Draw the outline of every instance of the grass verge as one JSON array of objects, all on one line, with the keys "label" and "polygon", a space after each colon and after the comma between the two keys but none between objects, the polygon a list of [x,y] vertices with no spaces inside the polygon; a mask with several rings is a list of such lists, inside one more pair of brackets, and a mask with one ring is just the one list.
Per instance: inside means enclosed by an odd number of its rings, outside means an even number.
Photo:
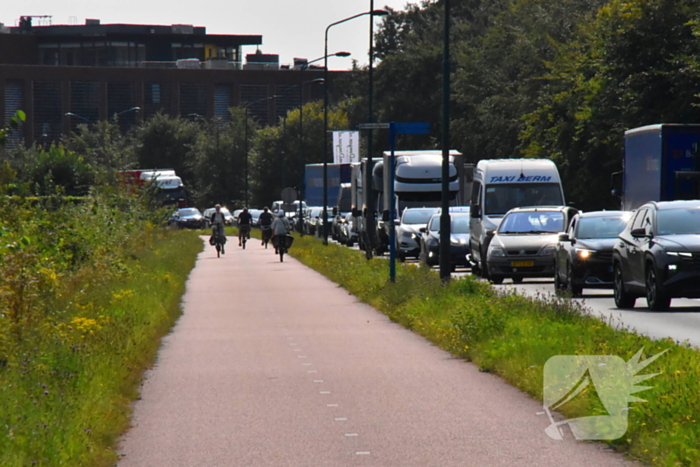
[{"label": "grass verge", "polygon": [[141,240],[139,248],[119,265],[120,272],[109,279],[91,282],[88,278],[76,284],[75,292],[61,298],[61,319],[45,319],[38,329],[25,335],[20,346],[21,354],[12,355],[0,370],[0,415],[4,421],[0,441],[0,466],[39,466],[114,466],[117,457],[112,448],[119,435],[128,425],[131,401],[135,399],[143,372],[153,362],[162,336],[167,333],[181,312],[180,302],[187,278],[202,244],[196,232],[170,231],[155,229]]},{"label": "grass verge", "polygon": [[[499,295],[487,284],[468,277],[452,281],[444,287],[435,272],[410,265],[397,265],[397,283],[388,282],[388,262],[383,259],[365,260],[362,252],[334,245],[323,246],[319,240],[309,237],[297,237],[290,254],[406,327],[420,334],[447,351],[474,362],[484,371],[493,372],[540,401],[543,397],[543,368],[549,358],[558,355],[616,355],[627,361],[643,347],[643,358],[669,350],[644,370],[642,374],[660,373],[646,384],[653,388],[637,395],[648,402],[630,404],[627,433],[622,437],[608,442],[615,448],[653,465],[664,466],[699,466],[700,414],[700,352],[686,345],[679,345],[670,339],[655,341],[634,332],[620,330],[586,314],[575,302],[559,298],[529,299],[516,294]],[[568,418],[608,414],[596,391],[585,391],[557,410]]]}]

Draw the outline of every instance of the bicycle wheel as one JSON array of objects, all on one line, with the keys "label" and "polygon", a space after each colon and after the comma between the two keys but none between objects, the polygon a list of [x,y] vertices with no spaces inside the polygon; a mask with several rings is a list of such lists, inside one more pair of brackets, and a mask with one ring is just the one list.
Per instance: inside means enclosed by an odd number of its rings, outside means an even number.
[{"label": "bicycle wheel", "polygon": [[244,235],[242,241],[242,248],[245,249],[246,247],[247,239],[246,235]]},{"label": "bicycle wheel", "polygon": [[280,262],[283,262],[283,259],[285,251],[284,247],[280,247],[279,250]]},{"label": "bicycle wheel", "polygon": [[217,258],[219,258],[220,257],[221,245],[217,242],[216,244]]}]

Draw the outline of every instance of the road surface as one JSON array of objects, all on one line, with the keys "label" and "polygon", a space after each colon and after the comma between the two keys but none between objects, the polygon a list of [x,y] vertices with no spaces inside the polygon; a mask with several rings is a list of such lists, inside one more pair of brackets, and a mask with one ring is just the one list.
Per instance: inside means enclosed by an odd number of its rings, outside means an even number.
[{"label": "road surface", "polygon": [[120,440],[121,467],[148,466],[508,466],[628,466],[633,464],[600,444],[550,439],[544,431],[548,424],[541,404],[495,377],[439,349],[417,335],[396,324],[318,274],[290,258],[283,262],[252,240],[244,252],[229,241],[227,254],[219,259],[208,245],[200,255],[191,275],[184,300],[184,314],[162,346],[155,367],[149,371],[134,409],[133,426]]}]

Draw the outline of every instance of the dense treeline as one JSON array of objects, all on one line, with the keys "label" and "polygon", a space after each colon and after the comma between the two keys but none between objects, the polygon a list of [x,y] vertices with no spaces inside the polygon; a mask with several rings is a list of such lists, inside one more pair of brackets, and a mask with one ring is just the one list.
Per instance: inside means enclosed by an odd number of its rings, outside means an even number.
[{"label": "dense treeline", "polygon": [[[117,171],[138,168],[173,168],[184,181],[190,196],[190,204],[204,209],[220,203],[233,209],[244,205],[246,197],[246,172],[248,176],[249,205],[262,206],[278,199],[283,188],[289,186],[298,188],[303,184],[303,164],[323,161],[323,106],[316,101],[304,105],[302,139],[300,139],[299,109],[292,110],[274,127],[261,127],[251,118],[246,118],[243,109],[231,108],[229,120],[186,119],[159,114],[124,134],[115,120],[80,126],[58,143],[44,147],[35,145],[29,148],[3,149],[0,143],[0,182],[5,182],[2,194],[22,196],[44,196],[59,193],[70,196],[86,196],[93,186],[114,184]],[[348,120],[344,103],[340,108],[329,112],[329,129],[348,129]],[[16,121],[0,135],[15,131],[20,123]]]},{"label": "dense treeline", "polygon": [[[587,210],[618,207],[618,200],[611,195],[611,173],[621,170],[624,130],[653,123],[700,123],[697,88],[700,81],[700,0],[454,0],[451,9],[452,30],[451,147],[461,150],[472,163],[484,158],[540,157],[554,159],[561,171],[568,200]],[[23,149],[9,153],[3,173],[16,172],[24,184],[16,190],[37,194],[64,185],[69,194],[80,194],[105,168],[174,167],[188,186],[196,206],[207,207],[218,202],[235,208],[244,205],[247,190],[251,205],[260,206],[279,198],[282,187],[302,185],[303,164],[323,161],[323,114],[319,102],[304,105],[303,136],[300,140],[299,109],[289,112],[276,126],[261,128],[240,109],[231,109],[230,121],[174,118],[160,114],[125,136],[114,123],[103,122],[80,129],[56,147]],[[443,2],[421,1],[385,16],[376,34],[375,121],[426,121],[432,123],[432,135],[404,137],[397,143],[404,148],[440,147],[441,119]],[[329,130],[348,129],[367,120],[367,70],[355,66],[350,74],[334,82],[330,93],[340,98],[330,111]],[[379,131],[374,132],[374,156],[387,149],[387,136]]]},{"label": "dense treeline", "polygon": [[[617,207],[617,201],[610,194],[610,173],[621,169],[623,133],[626,129],[654,123],[700,123],[696,86],[700,80],[698,60],[698,20],[700,0],[464,0],[451,2],[452,23],[452,146],[462,151],[473,162],[483,158],[539,157],[555,159],[563,176],[568,198],[584,209]],[[441,103],[443,3],[424,1],[385,17],[376,38],[376,53],[381,60],[375,71],[375,107],[378,121],[433,121],[433,139],[423,144],[439,146]],[[362,70],[357,70],[346,87],[348,95],[356,98],[356,106],[365,108],[366,86]]]}]

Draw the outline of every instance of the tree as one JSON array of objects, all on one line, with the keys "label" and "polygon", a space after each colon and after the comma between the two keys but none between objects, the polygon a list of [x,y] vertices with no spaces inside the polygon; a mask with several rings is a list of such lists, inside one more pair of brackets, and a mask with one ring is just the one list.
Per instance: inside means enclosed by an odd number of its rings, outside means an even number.
[{"label": "tree", "polygon": [[243,206],[245,199],[245,163],[246,156],[245,125],[248,124],[249,151],[255,136],[256,125],[253,119],[245,119],[245,110],[238,108],[230,109],[231,120],[226,122],[214,119],[204,124],[204,129],[198,135],[193,151],[196,163],[194,168],[195,180],[193,189],[197,203],[202,206],[211,206],[218,203],[234,208]]},{"label": "tree", "polygon": [[621,169],[624,130],[654,123],[687,123],[700,121],[700,111],[695,89],[698,78],[697,60],[699,43],[696,32],[698,1],[643,0],[625,1],[616,0],[601,8],[590,24],[582,25],[580,35],[560,50],[556,58],[549,64],[546,82],[538,102],[538,108],[525,116],[526,128],[522,136],[525,144],[525,153],[530,157],[551,157],[557,162],[569,197],[585,209],[599,209],[603,207],[616,207],[616,201],[610,194],[610,174]]},{"label": "tree", "polygon": [[134,137],[135,141],[135,147],[134,151],[139,168],[172,168],[187,183],[191,183],[194,178],[193,174],[195,162],[192,151],[201,129],[198,123],[162,114],[156,114],[136,130]]},{"label": "tree", "polygon": [[[320,101],[304,104],[303,113],[303,152],[299,151],[299,109],[288,111],[284,124],[260,129],[255,137],[252,170],[253,179],[252,194],[253,204],[259,206],[268,205],[279,199],[282,189],[289,186],[299,189],[303,185],[304,165],[311,163],[322,163],[324,154],[323,137],[324,124],[323,105]],[[328,118],[328,131],[348,129],[348,116],[343,108],[329,109]],[[331,153],[331,141],[328,146]]]}]

